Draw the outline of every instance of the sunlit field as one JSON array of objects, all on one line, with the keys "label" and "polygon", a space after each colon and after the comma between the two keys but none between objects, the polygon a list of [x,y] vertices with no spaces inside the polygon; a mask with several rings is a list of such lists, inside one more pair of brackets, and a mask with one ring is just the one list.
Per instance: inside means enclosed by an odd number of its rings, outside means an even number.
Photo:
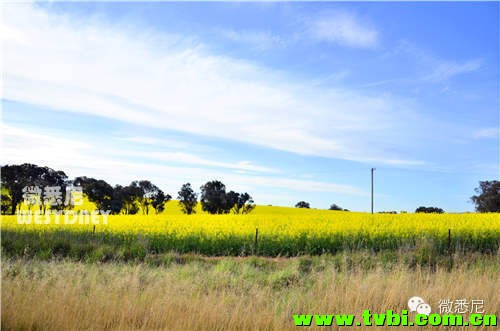
[{"label": "sunlit field", "polygon": [[166,212],[158,215],[110,215],[98,224],[66,224],[62,216],[57,223],[54,217],[27,224],[19,224],[16,216],[2,216],[2,246],[5,254],[14,256],[33,255],[48,257],[58,255],[86,258],[92,256],[104,259],[117,256],[143,259],[146,255],[169,252],[188,253],[216,256],[226,255],[235,256],[257,255],[268,256],[294,256],[308,254],[312,255],[363,250],[374,251],[413,251],[417,249],[428,255],[475,252],[496,254],[500,244],[500,222],[498,214],[376,214],[263,206],[258,206],[253,213],[246,215],[210,215],[200,212],[191,216],[179,213],[176,200],[168,204]]},{"label": "sunlit field", "polygon": [[[359,315],[364,308],[377,312],[406,309],[406,301],[413,295],[425,296],[435,309],[442,298],[479,298],[486,303],[487,313],[499,315],[500,303],[495,291],[499,281],[500,220],[497,214],[377,214],[265,206],[257,206],[250,215],[209,215],[198,209],[195,215],[182,215],[176,201],[170,201],[162,214],[111,215],[97,224],[79,224],[79,219],[68,225],[62,215],[57,223],[55,216],[19,225],[17,216],[2,216],[2,330],[132,329],[199,330],[287,330],[294,327],[292,315],[306,313],[350,313]],[[442,327],[441,330],[467,330],[467,327]],[[492,327],[481,326],[474,330],[488,330]],[[374,328],[360,327],[364,331]]]},{"label": "sunlit field", "polygon": [[144,330],[191,331],[255,330],[500,331],[500,167],[499,74],[499,1],[423,3],[324,1],[125,1],[8,1],[1,6],[2,50],[0,124],[0,331]]}]

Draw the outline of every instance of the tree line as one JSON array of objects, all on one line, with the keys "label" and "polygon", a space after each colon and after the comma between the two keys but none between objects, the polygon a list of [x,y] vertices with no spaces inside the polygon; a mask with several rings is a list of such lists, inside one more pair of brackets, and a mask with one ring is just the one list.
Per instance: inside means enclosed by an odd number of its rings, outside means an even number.
[{"label": "tree line", "polygon": [[[1,167],[1,214],[15,214],[24,200],[26,187],[60,187],[60,195],[64,196],[69,187],[81,187],[83,193],[90,202],[94,203],[99,210],[109,210],[111,214],[137,214],[141,209],[143,214],[148,214],[153,211],[158,214],[164,211],[166,207],[166,203],[172,199],[171,195],[167,194],[149,180],[132,181],[128,186],[117,185],[113,186],[101,179],[97,179],[84,176],[77,177],[71,180],[63,171],[57,171],[48,167],[44,167],[26,163],[19,165],[6,165]],[[200,202],[203,211],[213,214],[225,214],[229,213],[242,214],[250,213],[255,207],[252,197],[247,193],[240,193],[233,191],[226,192],[226,187],[222,182],[214,180],[208,182],[201,186]],[[198,195],[194,190],[189,182],[182,185],[177,196],[182,212],[189,215],[195,213],[198,202]],[[64,209],[65,205],[57,204],[55,209]],[[43,202],[40,207],[45,211]]]},{"label": "tree line", "polygon": [[[300,201],[296,203],[294,207],[297,208],[301,208],[310,209],[310,203],[305,201]],[[348,209],[344,209],[336,204],[334,202],[333,205],[332,203],[328,209],[328,210],[341,211],[349,211]]]},{"label": "tree line", "polygon": [[[491,181],[479,181],[479,187],[474,189],[476,195],[471,196],[470,200],[475,206],[476,211],[481,213],[488,212],[500,212],[500,181],[493,180]],[[421,206],[415,210],[415,213],[436,213],[441,214],[445,212],[442,208]],[[308,209],[311,208],[309,203],[305,201],[300,201],[295,204],[295,208],[304,208]],[[342,208],[334,203],[329,208],[329,210],[344,211],[350,211]],[[381,211],[382,214],[397,214],[397,211]],[[406,213],[406,211],[402,211],[401,213]]]},{"label": "tree line", "polygon": [[[141,209],[144,214],[149,214],[151,210],[159,214],[165,209],[166,203],[172,199],[171,195],[165,193],[157,186],[148,180],[133,181],[127,186],[116,185],[112,186],[103,180],[81,176],[70,180],[63,171],[57,171],[48,167],[43,167],[32,164],[27,163],[19,165],[6,165],[1,167],[1,214],[14,214],[23,200],[24,194],[23,189],[30,186],[47,187],[57,186],[61,188],[61,192],[64,196],[67,186],[74,186],[81,187],[88,200],[96,204],[97,208],[101,210],[108,210],[113,214],[137,214]],[[200,187],[200,196],[199,200],[203,211],[213,214],[225,214],[229,213],[242,214],[250,213],[256,206],[250,194],[231,191],[227,192],[224,183],[214,180],[206,183]],[[475,204],[476,212],[500,212],[500,181],[493,180],[491,181],[479,181],[479,187],[475,188],[476,195],[471,196],[470,201]],[[198,201],[198,195],[194,190],[189,182],[180,187],[177,197],[181,210],[186,214],[195,214]],[[421,206],[414,212],[433,213],[443,213],[442,208]],[[310,203],[300,200],[294,207],[301,208],[310,208]],[[329,209],[348,211],[333,203]],[[54,208],[59,209],[66,208],[61,203]]]}]

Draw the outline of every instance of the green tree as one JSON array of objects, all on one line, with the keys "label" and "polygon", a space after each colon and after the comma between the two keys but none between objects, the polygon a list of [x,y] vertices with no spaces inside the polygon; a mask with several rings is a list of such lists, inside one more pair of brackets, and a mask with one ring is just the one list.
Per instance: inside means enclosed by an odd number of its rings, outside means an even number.
[{"label": "green tree", "polygon": [[103,210],[110,210],[114,192],[113,187],[105,181],[87,177],[85,175],[80,177],[76,177],[73,181],[73,185],[80,186],[82,187],[83,192],[91,202],[95,203],[98,209]]},{"label": "green tree", "polygon": [[171,200],[172,199],[171,195],[167,194],[165,195],[163,191],[159,189],[151,198],[151,204],[154,209],[155,209],[156,213],[157,214],[158,214],[164,211],[167,202]]},{"label": "green tree", "polygon": [[440,214],[444,213],[444,210],[440,208],[436,207],[429,207],[419,206],[415,211],[415,213],[436,213]]},{"label": "green tree", "polygon": [[208,182],[201,187],[201,194],[200,201],[202,206],[202,210],[207,212],[211,214],[222,214],[227,213],[227,202],[226,187],[222,182],[215,180]]},{"label": "green tree", "polygon": [[1,187],[1,199],[0,197],[1,205],[1,214],[8,214],[12,205],[11,198],[11,197],[7,188],[3,187]]},{"label": "green tree", "polygon": [[137,214],[140,208],[139,200],[143,197],[143,192],[141,188],[133,182],[131,185],[122,188],[119,192],[119,197],[121,201],[122,207],[121,211],[126,214],[130,215]]},{"label": "green tree", "polygon": [[178,202],[181,207],[182,212],[189,215],[192,214],[196,213],[195,206],[196,208],[197,202],[197,195],[192,188],[190,183],[185,183],[187,184],[183,184],[179,192],[178,193]]},{"label": "green tree", "polygon": [[302,201],[300,201],[294,205],[296,206],[294,207],[299,208],[305,208],[309,209],[310,208],[310,204],[308,202]]},{"label": "green tree", "polygon": [[236,209],[236,213],[247,214],[251,212],[255,209],[255,206],[253,198],[247,193],[245,192],[246,193],[239,194],[237,203],[235,207]]},{"label": "green tree", "polygon": [[130,184],[136,191],[138,202],[140,204],[143,214],[149,214],[150,207],[153,207],[158,214],[163,211],[166,203],[171,199],[170,195],[164,193],[158,186],[154,185],[151,181],[147,180],[142,180],[140,181],[135,181]]},{"label": "green tree", "polygon": [[[16,212],[18,205],[23,201],[23,188],[30,186],[38,186],[42,191],[44,187],[53,186],[59,186],[64,197],[67,181],[67,175],[62,171],[57,171],[48,167],[42,167],[32,164],[25,163],[20,165],[6,165],[1,167],[0,183],[2,187],[7,189],[9,193],[11,206],[10,206],[9,210],[12,215]],[[62,198],[61,204],[56,207],[61,208],[64,201]],[[42,203],[42,208],[46,207]]]},{"label": "green tree", "polygon": [[329,207],[329,211],[330,210],[342,211],[344,209],[334,203]]},{"label": "green tree", "polygon": [[471,197],[471,201],[475,204],[476,211],[481,212],[500,212],[500,181],[495,180],[491,181],[479,181],[479,187],[474,190],[478,194]]}]

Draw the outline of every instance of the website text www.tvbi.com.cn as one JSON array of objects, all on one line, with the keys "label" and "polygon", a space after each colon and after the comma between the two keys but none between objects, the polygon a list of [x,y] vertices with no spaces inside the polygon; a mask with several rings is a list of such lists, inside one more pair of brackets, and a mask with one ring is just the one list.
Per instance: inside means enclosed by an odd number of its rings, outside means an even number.
[{"label": "website text www.tvbi.com.cn", "polygon": [[488,326],[497,327],[497,319],[496,315],[484,314],[471,314],[467,317],[460,314],[447,314],[443,315],[437,314],[416,314],[412,317],[407,310],[402,310],[400,314],[394,313],[391,309],[384,313],[378,314],[371,313],[370,310],[364,310],[360,319],[356,319],[356,316],[351,314],[304,315],[293,315],[295,326],[429,326]]},{"label": "website text www.tvbi.com.cn", "polygon": [[443,299],[439,301],[439,313],[432,313],[431,305],[427,303],[420,297],[413,297],[408,300],[408,306],[409,310],[402,310],[401,313],[396,313],[392,310],[388,310],[384,313],[373,313],[369,310],[364,310],[359,319],[353,314],[337,314],[315,315],[311,314],[299,315],[293,315],[293,320],[296,326],[400,326],[490,326],[496,329],[497,325],[497,319],[496,315],[485,313],[485,307],[484,300],[476,299],[469,300],[464,298],[455,300]]}]

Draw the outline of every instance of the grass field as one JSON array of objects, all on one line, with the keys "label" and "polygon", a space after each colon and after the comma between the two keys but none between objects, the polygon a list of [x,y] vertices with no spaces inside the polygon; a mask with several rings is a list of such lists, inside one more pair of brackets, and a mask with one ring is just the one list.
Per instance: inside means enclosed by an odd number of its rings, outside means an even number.
[{"label": "grass field", "polygon": [[[478,255],[457,257],[454,269],[450,272],[445,268],[430,269],[418,266],[411,268],[401,263],[388,267],[384,259],[365,253],[351,253],[332,256],[289,258],[234,258],[206,258],[194,255],[173,257],[170,264],[159,267],[143,263],[86,263],[63,260],[42,261],[36,260],[2,260],[2,330],[71,330],[75,329],[116,330],[138,329],[143,330],[295,330],[292,314],[356,314],[358,319],[363,309],[369,309],[373,312],[384,312],[389,309],[398,312],[407,308],[407,299],[416,295],[423,297],[436,310],[440,299],[480,298],[484,301],[486,313],[499,315],[500,299],[498,292],[500,261],[497,256]],[[421,327],[417,328],[405,327],[411,330],[494,330],[496,327]],[[351,328],[357,330],[384,330],[388,328],[372,327]],[[371,264],[360,263],[371,259]]]}]

